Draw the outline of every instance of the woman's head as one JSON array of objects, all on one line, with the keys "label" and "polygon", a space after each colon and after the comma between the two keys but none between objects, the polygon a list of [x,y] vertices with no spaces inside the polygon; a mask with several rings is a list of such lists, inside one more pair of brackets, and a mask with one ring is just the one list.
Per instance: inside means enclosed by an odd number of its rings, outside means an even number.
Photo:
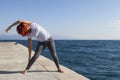
[{"label": "woman's head", "polygon": [[29,24],[23,22],[19,24],[16,29],[18,33],[19,34],[23,36],[23,37],[28,35],[30,31],[30,27]]}]

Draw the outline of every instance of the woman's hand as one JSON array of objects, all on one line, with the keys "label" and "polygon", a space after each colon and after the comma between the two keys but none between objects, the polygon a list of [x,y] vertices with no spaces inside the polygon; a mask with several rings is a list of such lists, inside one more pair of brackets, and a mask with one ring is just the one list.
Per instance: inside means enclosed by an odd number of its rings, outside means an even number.
[{"label": "woman's hand", "polygon": [[8,27],[5,31],[6,32],[8,32],[11,28],[12,27]]}]

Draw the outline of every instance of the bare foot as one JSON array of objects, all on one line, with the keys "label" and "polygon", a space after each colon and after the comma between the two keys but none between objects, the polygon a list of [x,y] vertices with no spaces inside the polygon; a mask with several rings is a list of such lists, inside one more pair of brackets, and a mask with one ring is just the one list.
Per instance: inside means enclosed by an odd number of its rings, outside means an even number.
[{"label": "bare foot", "polygon": [[27,70],[25,70],[21,73],[24,74],[25,74],[29,71]]},{"label": "bare foot", "polygon": [[62,73],[64,72],[60,69],[56,70],[61,73]]}]

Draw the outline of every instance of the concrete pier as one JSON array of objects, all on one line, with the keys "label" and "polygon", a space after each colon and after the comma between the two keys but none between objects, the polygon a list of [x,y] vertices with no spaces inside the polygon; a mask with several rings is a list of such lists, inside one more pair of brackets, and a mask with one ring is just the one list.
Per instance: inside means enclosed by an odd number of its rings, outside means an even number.
[{"label": "concrete pier", "polygon": [[[37,60],[32,66],[27,74],[21,74],[21,72],[26,68],[28,61],[27,63],[28,59],[28,49],[24,46],[18,43],[19,44],[14,44],[17,42],[0,42],[0,80],[89,80],[89,79],[69,69],[61,65],[61,69],[65,72],[63,73],[56,72],[56,70],[57,70],[55,65],[53,61],[49,60],[49,59],[42,56],[40,56]],[[34,52],[31,53],[34,54]]]}]

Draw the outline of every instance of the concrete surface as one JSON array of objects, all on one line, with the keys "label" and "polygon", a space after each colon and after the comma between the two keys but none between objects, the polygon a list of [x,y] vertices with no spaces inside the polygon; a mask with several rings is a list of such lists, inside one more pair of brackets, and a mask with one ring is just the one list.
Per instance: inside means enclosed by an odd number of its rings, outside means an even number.
[{"label": "concrete surface", "polygon": [[[61,67],[64,72],[65,73],[59,73],[55,71],[57,70],[55,64],[50,60],[42,56],[40,56],[37,60],[32,66],[27,74],[26,75],[20,73],[26,68],[28,57],[27,49],[28,50],[25,46],[24,46],[20,44],[15,44],[15,42],[0,42],[0,80],[89,80],[89,79],[69,69],[61,65]],[[31,53],[34,54],[34,52]]]}]

